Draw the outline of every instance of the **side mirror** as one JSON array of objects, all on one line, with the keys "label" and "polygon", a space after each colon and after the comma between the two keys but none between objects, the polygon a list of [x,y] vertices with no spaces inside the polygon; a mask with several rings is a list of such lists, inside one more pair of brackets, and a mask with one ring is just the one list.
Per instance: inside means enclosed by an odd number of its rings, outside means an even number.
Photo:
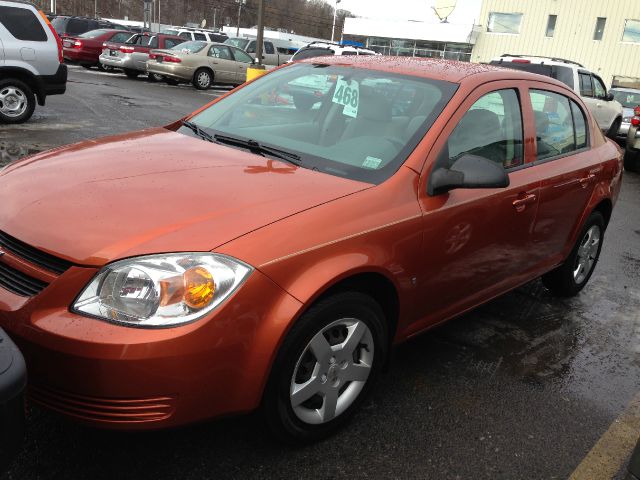
[{"label": "side mirror", "polygon": [[502,165],[496,163],[483,157],[470,154],[465,154],[454,162],[450,169],[440,168],[436,169],[431,175],[428,187],[428,194],[432,196],[441,194],[457,188],[477,189],[480,188],[504,188],[509,186],[509,178]]},{"label": "side mirror", "polygon": [[614,96],[613,93],[609,92],[608,92],[605,97],[606,102],[607,101],[611,101],[614,100]]}]

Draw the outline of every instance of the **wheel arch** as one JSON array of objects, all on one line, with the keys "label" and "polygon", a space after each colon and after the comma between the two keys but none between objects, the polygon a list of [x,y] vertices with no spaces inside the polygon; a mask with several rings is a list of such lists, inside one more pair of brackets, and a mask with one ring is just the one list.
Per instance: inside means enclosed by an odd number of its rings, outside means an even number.
[{"label": "wheel arch", "polygon": [[44,105],[46,96],[40,80],[38,78],[34,73],[24,68],[16,67],[0,67],[0,74],[3,80],[14,78],[23,82],[30,87],[35,95],[40,106]]},{"label": "wheel arch", "polygon": [[211,67],[207,66],[203,66],[196,68],[192,77],[192,81],[195,81],[197,73],[202,70],[206,70],[207,71],[211,74],[212,80],[212,85],[215,78],[215,72]]}]

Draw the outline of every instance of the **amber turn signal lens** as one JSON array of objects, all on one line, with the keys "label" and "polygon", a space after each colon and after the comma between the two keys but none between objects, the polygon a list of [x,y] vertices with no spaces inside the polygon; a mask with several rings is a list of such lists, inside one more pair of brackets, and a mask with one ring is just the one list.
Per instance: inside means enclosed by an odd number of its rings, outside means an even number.
[{"label": "amber turn signal lens", "polygon": [[194,267],[184,272],[184,302],[190,307],[196,309],[200,309],[209,305],[213,298],[215,291],[215,283],[212,275],[208,270],[203,267]]}]

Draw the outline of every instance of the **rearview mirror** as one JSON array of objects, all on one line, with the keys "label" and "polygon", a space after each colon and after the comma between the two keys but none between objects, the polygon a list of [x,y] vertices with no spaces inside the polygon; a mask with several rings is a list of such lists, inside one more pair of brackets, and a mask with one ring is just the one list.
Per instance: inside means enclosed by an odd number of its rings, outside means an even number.
[{"label": "rearview mirror", "polygon": [[449,169],[441,168],[436,169],[431,175],[428,187],[428,194],[432,196],[440,194],[458,188],[476,189],[481,188],[504,188],[509,186],[509,178],[502,165],[482,157],[470,154],[465,154],[457,159]]}]

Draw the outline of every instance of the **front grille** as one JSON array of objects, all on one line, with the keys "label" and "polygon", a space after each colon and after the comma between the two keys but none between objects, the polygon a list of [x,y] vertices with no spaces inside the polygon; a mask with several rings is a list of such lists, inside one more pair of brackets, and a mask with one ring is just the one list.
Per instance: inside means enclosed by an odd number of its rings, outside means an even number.
[{"label": "front grille", "polygon": [[0,286],[20,296],[30,297],[39,294],[48,284],[32,277],[3,263],[0,263]]},{"label": "front grille", "polygon": [[177,398],[168,396],[121,399],[90,397],[62,391],[40,385],[32,385],[29,389],[29,397],[33,402],[60,413],[83,420],[105,424],[121,424],[154,422],[167,419],[174,413]]},{"label": "front grille", "polygon": [[59,275],[68,270],[74,264],[41,251],[3,232],[0,232],[0,246],[36,266],[55,273]]}]

